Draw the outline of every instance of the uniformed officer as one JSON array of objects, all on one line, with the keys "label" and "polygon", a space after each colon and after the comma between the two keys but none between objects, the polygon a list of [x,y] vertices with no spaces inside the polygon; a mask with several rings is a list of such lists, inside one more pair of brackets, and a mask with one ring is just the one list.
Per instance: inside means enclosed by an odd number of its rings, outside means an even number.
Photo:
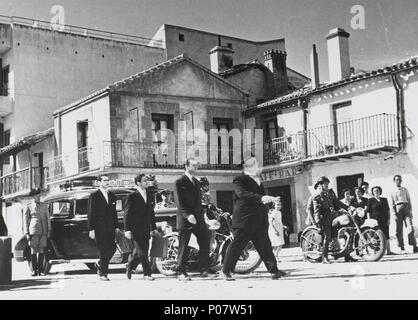
[{"label": "uniformed officer", "polygon": [[[336,196],[332,189],[329,189],[329,179],[323,175],[316,183],[314,187],[317,192],[308,202],[308,211],[313,213],[313,220],[315,225],[323,230],[324,237],[323,246],[322,259],[323,263],[328,264],[330,263],[328,259],[328,247],[332,236],[331,231],[332,233],[333,220],[338,216],[338,212],[334,209],[344,209],[348,211],[349,207],[340,201]],[[349,254],[345,256],[345,262],[356,261]]]}]

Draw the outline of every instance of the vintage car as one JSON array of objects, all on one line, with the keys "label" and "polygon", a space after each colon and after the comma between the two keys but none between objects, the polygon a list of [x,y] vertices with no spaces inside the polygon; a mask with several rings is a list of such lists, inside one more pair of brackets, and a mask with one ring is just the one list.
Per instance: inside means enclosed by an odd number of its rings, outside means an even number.
[{"label": "vintage car", "polygon": [[[87,221],[88,219],[87,210],[89,195],[98,189],[94,187],[84,187],[66,191],[62,191],[56,194],[50,195],[40,200],[48,204],[52,229],[49,248],[49,261],[50,265],[69,262],[84,263],[92,270],[94,270],[94,263],[98,261],[99,253],[94,241],[88,237]],[[112,188],[108,189],[116,195],[116,206],[118,217],[118,226],[123,234],[124,206],[127,195],[135,191],[129,188]],[[160,208],[156,210],[156,217],[157,225],[160,229],[170,225],[173,226],[175,222],[176,208]],[[118,249],[110,262],[114,264],[127,262],[127,258],[129,253],[123,243],[118,242]],[[127,239],[122,236],[126,242]]]}]

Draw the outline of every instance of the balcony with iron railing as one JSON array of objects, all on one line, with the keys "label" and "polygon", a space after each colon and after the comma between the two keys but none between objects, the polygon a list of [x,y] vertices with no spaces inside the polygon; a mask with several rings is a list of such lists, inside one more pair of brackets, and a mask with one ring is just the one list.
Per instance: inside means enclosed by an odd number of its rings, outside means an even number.
[{"label": "balcony with iron railing", "polygon": [[383,113],[349,121],[339,123],[311,129],[307,130],[307,159],[312,160],[318,160],[330,158],[335,159],[339,157],[350,157],[354,155],[369,155],[370,153],[391,152],[398,147],[398,128],[396,115]]},{"label": "balcony with iron railing", "polygon": [[332,160],[337,160],[341,158],[350,158],[354,156],[367,156],[372,153],[388,152],[392,152],[398,148],[398,128],[396,115],[383,113],[348,121],[309,129],[305,132],[286,136],[275,139],[265,144],[264,157],[264,165],[271,165],[299,160],[305,162]]},{"label": "balcony with iron railing", "polygon": [[[190,145],[182,147],[178,145],[171,147],[166,144],[156,143],[133,142],[119,141],[105,141],[101,143],[81,148],[77,150],[55,157],[47,162],[48,172],[47,182],[50,183],[55,181],[106,168],[144,168],[167,169],[183,169],[186,156],[190,151],[192,147],[207,154],[197,158],[207,160],[199,166],[200,169],[213,170],[217,169],[222,170],[238,170],[240,161],[234,160],[233,147],[216,147],[215,151],[211,150],[209,146]],[[241,145],[237,148],[241,149]]]},{"label": "balcony with iron railing", "polygon": [[45,190],[46,186],[45,179],[47,172],[46,173],[47,168],[43,167],[28,167],[21,170],[0,177],[1,193],[2,198],[9,198],[17,196],[27,195],[33,190]]},{"label": "balcony with iron railing", "polygon": [[263,157],[264,155],[264,165],[271,165],[283,162],[287,162],[300,160],[305,157],[305,135],[302,133],[296,133],[298,134],[287,135],[283,137],[273,139],[269,142],[265,143]]}]

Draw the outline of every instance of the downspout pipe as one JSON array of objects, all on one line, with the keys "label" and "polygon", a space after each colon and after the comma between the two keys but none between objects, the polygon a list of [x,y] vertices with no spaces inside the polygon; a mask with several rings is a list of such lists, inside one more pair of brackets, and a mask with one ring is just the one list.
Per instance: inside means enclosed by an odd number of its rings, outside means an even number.
[{"label": "downspout pipe", "polygon": [[304,158],[307,158],[308,156],[308,125],[307,127],[308,119],[308,114],[309,110],[308,109],[309,101],[309,97],[307,97],[305,103],[302,102],[301,99],[298,101],[300,107],[301,107],[303,115],[303,144]]},{"label": "downspout pipe", "polygon": [[399,148],[399,152],[403,151],[405,147],[407,135],[406,130],[405,108],[404,107],[404,91],[402,87],[399,82],[397,75],[395,73],[390,75],[396,92],[396,102],[397,112],[396,116],[397,120],[397,126],[398,130],[397,135]]}]

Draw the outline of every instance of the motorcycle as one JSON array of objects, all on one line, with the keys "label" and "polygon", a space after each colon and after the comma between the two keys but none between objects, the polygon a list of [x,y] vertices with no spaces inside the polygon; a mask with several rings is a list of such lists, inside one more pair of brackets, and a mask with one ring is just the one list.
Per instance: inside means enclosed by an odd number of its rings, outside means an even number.
[{"label": "motorcycle", "polygon": [[[228,212],[224,212],[220,209],[212,205],[205,208],[206,223],[211,234],[209,261],[209,268],[214,271],[219,271],[222,266],[228,245],[232,242],[233,238],[231,225],[232,221],[231,216]],[[179,242],[178,236],[178,232],[173,232],[171,226],[166,226],[163,231],[167,243],[164,257],[156,257],[155,264],[159,272],[167,276],[171,276],[176,274]],[[243,251],[236,265],[235,273],[248,273],[256,269],[261,263],[261,259],[256,250],[253,244],[250,242]],[[189,252],[188,259],[186,263],[186,269],[189,271],[198,270],[198,260],[199,248],[196,237],[192,233],[188,248]]]},{"label": "motorcycle", "polygon": [[[357,256],[367,261],[378,261],[382,258],[386,251],[386,238],[382,231],[378,226],[377,220],[373,219],[366,219],[362,225],[356,217],[364,216],[364,209],[357,208],[350,212],[343,210],[339,210],[339,216],[333,220],[332,227],[332,238],[329,244],[329,253],[336,259],[345,256],[351,252],[355,252]],[[311,225],[302,232],[300,243],[305,260],[311,262],[319,262],[322,260],[323,238],[323,233],[319,227]]]}]

